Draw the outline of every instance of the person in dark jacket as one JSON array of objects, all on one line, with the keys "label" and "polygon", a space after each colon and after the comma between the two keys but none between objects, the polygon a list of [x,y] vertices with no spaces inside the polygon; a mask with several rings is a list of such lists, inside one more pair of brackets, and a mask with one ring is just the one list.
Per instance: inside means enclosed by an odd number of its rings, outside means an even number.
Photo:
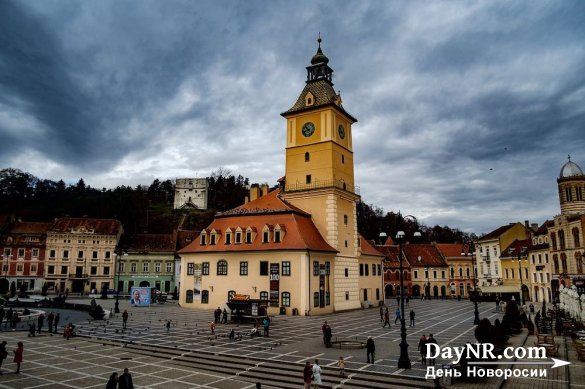
[{"label": "person in dark jacket", "polygon": [[[433,334],[429,334],[429,336],[427,340],[426,344],[431,344],[431,343],[435,344],[439,344],[438,343],[433,336]],[[435,365],[435,358],[429,358],[429,365]],[[425,347],[426,349],[426,346]]]},{"label": "person in dark jacket", "polygon": [[427,339],[425,335],[423,334],[419,340],[418,347],[419,352],[420,350],[421,358],[421,363],[426,365],[426,347]]},{"label": "person in dark jacket", "polygon": [[[6,349],[7,342],[6,341],[2,341],[0,344],[0,369],[3,363],[4,359],[6,359],[8,355],[8,353]],[[0,376],[1,374],[2,376],[2,371],[0,370]]]},{"label": "person in dark jacket", "polygon": [[38,322],[37,326],[37,330],[38,334],[40,334],[43,326],[44,325],[45,317],[45,316],[42,312],[38,317],[37,322]]},{"label": "person in dark jacket", "polygon": [[131,373],[130,375],[128,368],[125,368],[123,374],[119,377],[118,384],[119,389],[134,389]]},{"label": "person in dark jacket", "polygon": [[118,387],[118,374],[117,372],[113,372],[109,379],[109,380],[107,384],[106,389],[117,389]]},{"label": "person in dark jacket", "polygon": [[60,319],[60,313],[58,313],[55,315],[54,322],[54,333],[56,334],[58,330],[58,326]]},{"label": "person in dark jacket", "polygon": [[411,310],[410,313],[410,326],[414,326],[415,324],[415,314],[414,310]]},{"label": "person in dark jacket", "polygon": [[17,347],[14,351],[14,358],[13,363],[14,361],[17,365],[17,369],[14,374],[19,374],[20,372],[21,363],[23,362],[23,343],[18,341],[17,346]]},{"label": "person in dark jacket", "polygon": [[53,325],[55,316],[53,312],[50,312],[47,318],[48,326],[49,329],[49,333],[52,334],[53,332]]},{"label": "person in dark jacket", "polygon": [[311,363],[307,361],[304,368],[303,375],[304,385],[304,389],[310,389],[312,381],[312,368]]},{"label": "person in dark jacket", "polygon": [[[366,343],[367,357],[367,363],[370,363],[374,364],[375,360],[375,343],[372,337],[368,337],[368,339]],[[370,361],[370,356],[371,358],[371,363]]]}]

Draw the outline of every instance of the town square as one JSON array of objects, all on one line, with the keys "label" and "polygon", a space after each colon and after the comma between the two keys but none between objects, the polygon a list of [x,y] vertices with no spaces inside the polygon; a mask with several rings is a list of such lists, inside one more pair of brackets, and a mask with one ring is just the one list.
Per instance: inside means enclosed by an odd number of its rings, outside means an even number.
[{"label": "town square", "polygon": [[160,1],[5,0],[0,5],[0,388],[301,388],[576,388],[585,385],[585,181],[583,147],[585,5],[581,2],[358,2],[304,1],[294,3]]}]

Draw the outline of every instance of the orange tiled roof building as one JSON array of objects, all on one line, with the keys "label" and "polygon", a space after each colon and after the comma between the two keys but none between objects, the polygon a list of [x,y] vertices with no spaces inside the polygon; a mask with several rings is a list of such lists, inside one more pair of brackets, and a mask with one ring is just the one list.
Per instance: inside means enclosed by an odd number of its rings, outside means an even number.
[{"label": "orange tiled roof building", "polygon": [[215,309],[233,301],[252,300],[269,314],[279,313],[316,315],[359,308],[365,305],[376,305],[383,300],[382,263],[383,255],[362,238],[357,231],[356,206],[360,198],[354,179],[352,139],[352,126],[357,120],[343,108],[340,94],[333,89],[332,76],[333,71],[328,64],[329,60],[323,53],[320,45],[307,70],[306,85],[292,107],[282,114],[286,121],[286,152],[285,175],[279,181],[279,187],[270,191],[263,189],[260,197],[252,195],[251,201],[239,207],[217,215],[214,221],[202,231],[196,240],[181,250],[180,306]]}]

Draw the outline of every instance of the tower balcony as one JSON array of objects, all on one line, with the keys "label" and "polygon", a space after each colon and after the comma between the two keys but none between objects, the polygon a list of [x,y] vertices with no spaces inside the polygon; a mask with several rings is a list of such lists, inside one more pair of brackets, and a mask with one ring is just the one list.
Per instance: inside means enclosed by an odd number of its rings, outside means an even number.
[{"label": "tower balcony", "polygon": [[313,190],[318,189],[323,189],[334,188],[339,189],[358,195],[360,191],[359,186],[351,185],[342,180],[316,180],[309,184],[303,184],[299,183],[295,184],[286,184],[285,188],[285,192],[297,192]]}]

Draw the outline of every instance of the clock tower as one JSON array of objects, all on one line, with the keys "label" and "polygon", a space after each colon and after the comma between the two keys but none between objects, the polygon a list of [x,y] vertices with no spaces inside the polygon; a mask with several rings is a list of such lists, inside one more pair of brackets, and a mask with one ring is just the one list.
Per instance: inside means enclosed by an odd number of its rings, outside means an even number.
[{"label": "clock tower", "polygon": [[292,204],[310,213],[314,223],[322,235],[332,247],[338,250],[335,265],[335,279],[342,283],[348,283],[345,288],[336,288],[336,292],[342,290],[351,292],[352,296],[335,296],[336,310],[353,308],[359,301],[357,280],[346,274],[358,272],[358,257],[360,253],[360,243],[357,229],[356,206],[360,199],[358,189],[355,185],[352,143],[352,126],[357,120],[344,109],[340,94],[333,89],[332,75],[333,71],[329,65],[329,60],[321,50],[321,39],[319,35],[317,51],[307,68],[307,78],[305,87],[292,107],[281,115],[286,119],[286,162],[282,197]]}]

